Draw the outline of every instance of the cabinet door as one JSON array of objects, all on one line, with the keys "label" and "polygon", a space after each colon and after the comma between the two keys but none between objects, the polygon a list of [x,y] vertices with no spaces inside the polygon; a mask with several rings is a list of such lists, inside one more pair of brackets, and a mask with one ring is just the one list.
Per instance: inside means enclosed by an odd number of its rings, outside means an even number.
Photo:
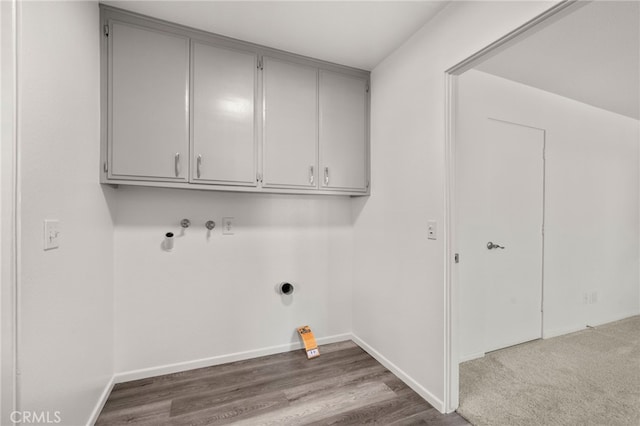
[{"label": "cabinet door", "polygon": [[271,58],[264,57],[263,86],[264,111],[263,154],[263,186],[271,187],[317,188],[318,175],[317,158],[318,115],[317,100],[317,69]]},{"label": "cabinet door", "polygon": [[366,191],[367,187],[368,124],[367,115],[368,106],[367,81],[363,79],[328,71],[321,70],[319,84],[320,126],[319,132],[321,187],[326,189]]},{"label": "cabinet door", "polygon": [[108,139],[109,177],[117,179],[162,180],[183,181],[187,179],[186,165],[188,161],[188,112],[189,46],[188,38],[137,26],[111,21],[108,58],[109,64]]},{"label": "cabinet door", "polygon": [[193,108],[193,153],[191,178],[193,182],[256,186],[256,144],[254,132],[255,126],[255,100],[257,68],[257,54],[193,42],[193,77],[192,86]]}]

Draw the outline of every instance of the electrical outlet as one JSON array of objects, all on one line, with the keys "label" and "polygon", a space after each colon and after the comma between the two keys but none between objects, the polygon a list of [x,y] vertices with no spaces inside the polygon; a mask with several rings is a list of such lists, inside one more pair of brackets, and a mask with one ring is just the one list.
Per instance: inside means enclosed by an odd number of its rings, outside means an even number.
[{"label": "electrical outlet", "polygon": [[232,217],[224,217],[222,220],[222,231],[223,235],[233,235],[234,233],[234,218]]},{"label": "electrical outlet", "polygon": [[582,302],[584,305],[589,304],[589,293],[585,292],[582,295]]},{"label": "electrical outlet", "polygon": [[596,304],[598,301],[598,293],[597,291],[593,291],[590,293],[589,300],[590,304]]},{"label": "electrical outlet", "polygon": [[437,222],[434,220],[429,220],[427,223],[427,233],[428,239],[435,240],[437,239]]}]

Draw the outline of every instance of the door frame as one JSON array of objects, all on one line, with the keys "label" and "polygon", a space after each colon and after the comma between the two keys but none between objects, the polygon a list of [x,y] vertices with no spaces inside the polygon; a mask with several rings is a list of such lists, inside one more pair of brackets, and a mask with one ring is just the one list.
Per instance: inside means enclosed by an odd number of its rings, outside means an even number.
[{"label": "door frame", "polygon": [[459,404],[459,353],[458,340],[459,334],[458,325],[459,315],[458,311],[459,287],[457,269],[455,265],[457,226],[455,219],[456,206],[455,202],[456,186],[455,178],[456,174],[455,154],[456,142],[455,128],[456,124],[457,77],[467,71],[525,38],[589,3],[579,0],[563,0],[527,22],[470,56],[454,65],[445,71],[445,222],[444,226],[445,264],[445,349],[444,406],[446,414],[455,411]]},{"label": "door frame", "polygon": [[0,363],[1,367],[0,406],[0,423],[15,424],[10,414],[18,409],[18,350],[19,244],[19,219],[20,193],[18,169],[19,163],[18,105],[19,95],[18,91],[19,41],[18,27],[20,16],[20,6],[17,0],[0,1],[0,16],[2,32],[0,36],[0,61],[2,65],[0,90],[3,94],[2,99],[0,135],[0,171],[0,234],[2,235],[0,249],[0,316],[2,325],[0,331]]}]

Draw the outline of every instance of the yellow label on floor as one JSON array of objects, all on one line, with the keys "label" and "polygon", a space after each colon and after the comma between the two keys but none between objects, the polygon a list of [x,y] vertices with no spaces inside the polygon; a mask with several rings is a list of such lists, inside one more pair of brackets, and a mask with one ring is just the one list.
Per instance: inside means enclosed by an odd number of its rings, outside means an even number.
[{"label": "yellow label on floor", "polygon": [[297,330],[303,341],[307,355],[308,359],[314,358],[319,356],[319,350],[314,336],[309,326],[304,326],[297,328]]}]

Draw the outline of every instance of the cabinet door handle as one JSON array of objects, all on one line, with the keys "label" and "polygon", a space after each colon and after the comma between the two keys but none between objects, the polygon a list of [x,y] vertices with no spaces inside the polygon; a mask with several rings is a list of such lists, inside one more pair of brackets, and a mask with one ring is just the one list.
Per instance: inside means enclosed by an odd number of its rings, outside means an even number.
[{"label": "cabinet door handle", "polygon": [[200,178],[201,176],[201,175],[202,155],[198,155],[197,160],[197,165],[196,170],[197,178]]},{"label": "cabinet door handle", "polygon": [[312,186],[314,183],[314,166],[312,165],[309,170],[309,182]]},{"label": "cabinet door handle", "polygon": [[325,186],[329,184],[329,169],[330,168],[326,167],[324,169],[324,182]]},{"label": "cabinet door handle", "polygon": [[175,176],[178,177],[179,177],[181,171],[180,168],[180,153],[176,153],[174,157],[174,162]]}]

